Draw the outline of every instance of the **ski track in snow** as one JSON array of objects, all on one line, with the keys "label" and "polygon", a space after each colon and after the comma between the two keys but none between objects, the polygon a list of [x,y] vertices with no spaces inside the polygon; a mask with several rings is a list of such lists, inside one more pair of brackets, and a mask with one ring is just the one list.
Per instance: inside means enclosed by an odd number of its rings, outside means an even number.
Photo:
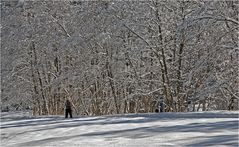
[{"label": "ski track in snow", "polygon": [[1,147],[16,147],[20,146],[25,147],[59,147],[90,147],[94,146],[99,147],[150,147],[173,146],[233,146],[238,147],[238,119],[239,111],[227,112],[229,111],[216,111],[214,112],[201,112],[179,113],[170,113],[132,114],[108,116],[90,117],[79,117],[71,119],[64,119],[63,116],[34,117],[30,117],[29,114],[20,112],[9,113],[1,112]]}]

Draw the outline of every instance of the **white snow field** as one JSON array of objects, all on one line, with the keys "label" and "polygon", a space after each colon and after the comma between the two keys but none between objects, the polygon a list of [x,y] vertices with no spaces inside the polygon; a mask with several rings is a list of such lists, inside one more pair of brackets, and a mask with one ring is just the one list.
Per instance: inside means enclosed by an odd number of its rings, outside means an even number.
[{"label": "white snow field", "polygon": [[140,147],[183,146],[196,146],[200,147],[205,146],[213,146],[217,147],[222,146],[238,146],[238,111],[228,112],[230,111],[217,111],[213,112],[201,112],[179,113],[162,113],[140,114],[117,115],[111,116],[87,117],[79,117],[70,119],[66,119],[62,116],[34,117],[26,116],[19,112],[13,113],[1,113],[1,147],[14,147],[21,146],[25,147],[29,146],[46,147],[123,147]]}]

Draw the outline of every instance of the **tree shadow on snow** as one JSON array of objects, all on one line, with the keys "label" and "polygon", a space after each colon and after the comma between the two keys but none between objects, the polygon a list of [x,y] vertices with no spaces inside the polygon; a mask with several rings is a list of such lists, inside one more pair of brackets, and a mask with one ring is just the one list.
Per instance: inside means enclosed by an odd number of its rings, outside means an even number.
[{"label": "tree shadow on snow", "polygon": [[[206,133],[208,134],[223,131],[223,130],[232,131],[238,130],[238,121],[234,120],[236,121],[227,121],[211,123],[194,123],[182,125],[168,126],[162,126],[158,125],[147,127],[138,127],[130,129],[115,130],[105,131],[101,131],[86,133],[82,134],[80,131],[81,134],[77,135],[66,136],[49,138],[27,142],[20,144],[22,146],[28,146],[45,144],[47,143],[67,140],[69,139],[82,138],[80,137],[90,138],[94,137],[107,138],[112,138],[110,139],[119,138],[123,138],[121,137],[132,139],[138,139],[152,137],[156,136],[160,138],[160,134],[169,133],[186,133],[184,132],[191,133]],[[187,147],[188,146],[200,146],[217,145],[221,145],[238,146],[238,144],[237,140],[238,136],[236,135],[217,135],[213,134],[210,136],[201,136],[194,138],[192,137],[187,139],[186,141],[193,140],[197,140],[192,143],[188,143]],[[176,139],[175,141],[181,141]]]},{"label": "tree shadow on snow", "polygon": [[[111,116],[91,117],[76,118],[70,119],[65,119],[62,117],[49,117],[41,118],[25,119],[7,123],[1,124],[1,129],[5,130],[3,129],[18,127],[28,127],[28,129],[23,132],[17,132],[16,135],[26,134],[28,133],[42,131],[48,131],[53,129],[70,128],[85,126],[100,125],[111,125],[108,127],[119,128],[114,126],[114,124],[120,125],[121,124],[139,124],[133,127],[135,128],[121,129],[105,131],[99,131],[87,133],[81,132],[77,135],[72,135],[57,137],[51,137],[39,140],[34,140],[19,144],[17,145],[24,146],[30,146],[46,144],[52,142],[62,141],[70,139],[85,137],[87,138],[94,137],[108,138],[111,139],[122,137],[132,139],[137,139],[153,137],[155,136],[160,137],[160,134],[173,133],[205,133],[209,134],[214,132],[220,132],[224,130],[233,131],[238,130],[238,120],[233,121],[207,122],[193,123],[182,125],[164,126],[159,123],[161,122],[168,121],[193,119],[216,118],[238,118],[238,114],[218,114],[207,112],[209,113],[189,113],[191,114],[183,113],[172,113],[150,114],[132,114]],[[187,146],[195,146],[218,145],[223,145],[238,146],[237,135],[219,135],[211,134],[211,137],[205,136],[200,136],[196,138],[191,137],[187,139],[197,140]],[[155,120],[159,122],[157,125],[147,127],[143,126],[141,127],[137,127],[141,124],[146,123],[155,122]],[[175,140],[176,142],[181,140]]]},{"label": "tree shadow on snow", "polygon": [[224,145],[222,146],[231,146],[238,147],[239,143],[238,145],[238,135],[216,135],[214,136],[207,137],[201,136],[200,138],[196,137],[198,138],[190,138],[193,139],[199,139],[199,141],[194,141],[194,143],[190,143],[186,145],[188,146],[216,146],[216,145],[220,146]]},{"label": "tree shadow on snow", "polygon": [[[66,123],[70,124],[74,123],[80,123],[78,125],[87,125],[94,125],[98,124],[101,125],[110,124],[131,123],[144,123],[156,121],[161,120],[161,121],[165,120],[165,121],[177,119],[178,120],[188,118],[204,119],[205,118],[238,118],[238,113],[232,114],[228,114],[226,113],[222,114],[218,114],[211,112],[196,112],[194,113],[155,113],[133,114],[127,114],[110,116],[90,117],[78,117],[71,119],[64,119],[64,117],[60,116],[38,117],[40,118],[31,118],[25,119],[28,117],[22,117],[18,119],[12,123],[1,124],[0,128],[2,129],[16,127],[32,126],[45,125]],[[76,125],[60,125],[57,127],[71,127],[78,126]],[[83,122],[90,122],[88,123],[81,123]],[[4,117],[0,119],[4,120]],[[130,118],[134,118],[133,120]]]}]

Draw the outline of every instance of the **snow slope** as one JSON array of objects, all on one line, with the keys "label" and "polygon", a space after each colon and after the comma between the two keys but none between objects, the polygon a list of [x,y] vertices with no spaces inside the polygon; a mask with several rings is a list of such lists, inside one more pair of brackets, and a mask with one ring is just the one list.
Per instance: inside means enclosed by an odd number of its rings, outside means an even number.
[{"label": "snow slope", "polygon": [[217,111],[215,112],[203,112],[181,113],[169,113],[147,114],[135,114],[93,117],[81,117],[70,119],[64,119],[63,116],[35,117],[31,117],[24,115],[21,113],[1,113],[1,147],[25,146],[50,147],[54,146],[65,147],[89,147],[93,146],[100,147],[144,147],[179,146],[238,146],[238,116],[239,112]]}]

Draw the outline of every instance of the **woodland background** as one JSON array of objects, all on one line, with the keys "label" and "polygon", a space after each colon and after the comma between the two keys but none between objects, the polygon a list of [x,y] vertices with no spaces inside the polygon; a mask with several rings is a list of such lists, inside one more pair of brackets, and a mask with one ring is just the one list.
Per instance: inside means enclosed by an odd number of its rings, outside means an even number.
[{"label": "woodland background", "polygon": [[11,1],[1,0],[1,111],[31,109],[35,115],[53,115],[64,114],[64,101],[68,97],[74,105],[74,111],[80,115],[103,115],[125,113],[153,112],[163,102],[165,106],[163,112],[176,112],[218,110],[238,110],[238,101],[239,97],[238,86],[238,50],[238,30],[239,24],[238,17],[239,1],[174,0],[124,1],[57,1],[47,0],[37,1],[17,0]]}]

